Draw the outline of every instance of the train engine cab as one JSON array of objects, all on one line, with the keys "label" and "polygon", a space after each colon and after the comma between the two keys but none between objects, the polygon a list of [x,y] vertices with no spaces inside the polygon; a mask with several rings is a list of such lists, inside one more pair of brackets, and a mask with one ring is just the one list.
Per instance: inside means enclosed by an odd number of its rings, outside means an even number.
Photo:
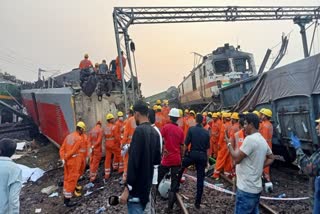
[{"label": "train engine cab", "polygon": [[220,88],[227,86],[232,83],[240,81],[250,77],[256,75],[254,59],[252,54],[241,51],[239,47],[235,48],[226,43],[223,47],[219,47],[210,54],[203,57],[203,61],[191,71],[189,75],[179,84],[178,88],[180,101],[183,106],[205,105],[213,100],[218,101],[219,91]]}]

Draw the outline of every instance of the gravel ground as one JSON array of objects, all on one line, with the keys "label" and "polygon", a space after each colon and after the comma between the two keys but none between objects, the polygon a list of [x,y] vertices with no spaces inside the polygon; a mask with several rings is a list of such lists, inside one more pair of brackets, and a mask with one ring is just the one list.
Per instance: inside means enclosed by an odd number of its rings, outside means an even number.
[{"label": "gravel ground", "polygon": [[[111,178],[105,186],[101,179],[94,185],[96,186],[89,190],[94,192],[91,195],[74,199],[80,203],[76,208],[67,208],[63,206],[62,186],[57,190],[59,197],[50,198],[45,194],[41,193],[41,189],[53,185],[57,185],[63,179],[63,171],[62,168],[50,171],[35,183],[29,183],[22,189],[21,198],[21,213],[35,213],[35,210],[41,208],[41,213],[95,213],[99,208],[104,206],[107,210],[103,213],[119,213],[117,214],[127,213],[126,207],[121,205],[112,207],[108,206],[108,198],[112,195],[121,195],[122,188],[119,184],[120,175],[113,173]],[[196,183],[188,178],[185,183],[181,185],[180,192],[183,198],[184,203],[190,213],[233,213],[234,205],[234,199],[229,195],[205,187],[201,208],[199,211],[193,207],[196,188]],[[289,167],[278,164],[271,169],[272,177],[274,185],[274,193],[268,194],[264,193],[261,195],[275,197],[284,192],[288,197],[303,197],[308,195],[308,178],[299,174],[296,168]],[[36,155],[29,155],[18,160],[17,162],[33,167],[36,166],[46,170],[55,169],[58,158],[58,149],[51,144],[41,147]],[[270,201],[262,200],[279,213],[311,213],[312,210],[308,201],[296,201],[292,202],[286,201],[282,202],[278,201]],[[157,197],[157,213],[166,213],[167,201]],[[225,189],[232,190],[232,186],[224,180],[218,181]],[[180,208],[176,205],[173,213],[181,213]],[[211,183],[218,183],[208,177],[207,181]],[[86,179],[80,182],[83,186],[89,181]],[[194,174],[194,171],[188,171],[188,174]],[[102,164],[100,170],[102,179]],[[260,213],[266,213],[262,209]],[[99,190],[100,186],[105,188]],[[85,189],[82,194],[86,193]]]}]

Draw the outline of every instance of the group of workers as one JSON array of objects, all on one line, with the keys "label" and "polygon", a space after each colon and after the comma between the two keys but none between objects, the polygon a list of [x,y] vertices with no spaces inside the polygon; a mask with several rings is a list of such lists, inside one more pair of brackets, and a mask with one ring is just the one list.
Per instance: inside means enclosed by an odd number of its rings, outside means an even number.
[{"label": "group of workers", "polygon": [[[95,63],[94,67],[92,63],[89,59],[89,55],[88,54],[84,54],[84,59],[80,61],[79,68],[82,69],[86,69],[92,67],[97,74],[115,74],[117,78],[119,81],[122,80],[122,76],[120,67],[120,60],[118,56],[113,60],[109,63],[109,68],[107,64],[106,65],[106,60],[102,60],[102,63]],[[123,68],[125,68],[126,64],[126,59],[122,50],[121,52],[121,56]]]},{"label": "group of workers", "polygon": [[86,124],[82,121],[78,122],[76,126],[76,131],[68,135],[65,139],[60,149],[60,156],[64,169],[64,186],[63,191],[64,197],[64,205],[70,207],[76,205],[76,203],[69,201],[73,194],[78,197],[81,196],[82,187],[78,183],[78,181],[85,172],[87,158],[90,157],[90,181],[95,182],[97,177],[99,165],[102,157],[102,144],[104,141],[105,149],[105,158],[104,177],[105,181],[109,179],[112,171],[118,171],[118,173],[123,173],[123,178],[121,182],[125,183],[128,163],[128,156],[127,151],[136,126],[133,116],[133,111],[131,107],[128,113],[129,117],[124,122],[124,114],[120,110],[117,114],[117,120],[111,112],[106,115],[106,123],[103,127],[102,121],[98,121],[95,126],[86,135]]},{"label": "group of workers", "polygon": [[[77,123],[76,131],[68,135],[65,139],[60,149],[60,157],[64,166],[64,205],[70,207],[76,204],[69,199],[74,195],[81,196],[81,187],[78,183],[79,178],[84,174],[86,165],[86,158],[90,156],[90,182],[96,182],[98,170],[102,155],[102,145],[104,142],[105,148],[104,179],[106,180],[110,178],[112,172],[122,173],[121,185],[127,182],[128,158],[128,152],[133,135],[137,126],[132,107],[128,110],[126,119],[125,121],[123,112],[119,111],[116,118],[111,112],[106,115],[106,124],[102,126],[102,121],[98,121],[95,126],[90,131],[86,133],[86,127],[85,123],[81,121]],[[204,112],[201,114],[202,122],[202,127],[208,131],[210,139],[207,153],[208,157],[212,157],[216,158],[216,165],[213,177],[219,179],[220,173],[223,172],[229,176],[234,176],[235,167],[225,141],[230,140],[234,148],[239,148],[245,137],[245,133],[243,129],[243,121],[241,117],[242,114],[226,112]],[[163,128],[166,124],[170,124],[172,119],[169,114],[170,110],[168,100],[157,100],[155,105],[151,108],[155,111],[155,125],[160,131],[164,132]],[[199,121],[196,121],[196,116],[200,114],[188,109],[176,109],[179,113],[176,122],[177,126],[181,128],[183,135],[183,139],[187,138],[188,131],[191,127],[195,127]],[[271,144],[273,129],[270,121],[272,114],[270,109],[262,109],[259,111],[253,111],[261,118],[260,132],[271,148]],[[270,175],[269,168],[264,169],[264,176],[267,181],[270,181]]]}]

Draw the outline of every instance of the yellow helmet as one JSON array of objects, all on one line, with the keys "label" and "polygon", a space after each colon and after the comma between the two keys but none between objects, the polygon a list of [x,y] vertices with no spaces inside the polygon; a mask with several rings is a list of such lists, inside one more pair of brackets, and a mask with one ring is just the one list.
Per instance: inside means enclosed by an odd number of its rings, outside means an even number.
[{"label": "yellow helmet", "polygon": [[260,110],[260,113],[264,114],[266,116],[271,118],[272,116],[272,111],[270,109],[264,108]]},{"label": "yellow helmet", "polygon": [[212,116],[212,118],[217,118],[218,116],[218,114],[217,113],[213,113]]},{"label": "yellow helmet", "polygon": [[209,114],[207,112],[203,112],[202,115],[203,116],[207,116]]},{"label": "yellow helmet", "polygon": [[222,114],[221,113],[221,112],[218,112],[216,113],[219,118]]},{"label": "yellow helmet", "polygon": [[231,119],[239,120],[239,114],[236,112],[235,112],[231,115]]},{"label": "yellow helmet", "polygon": [[223,118],[230,118],[231,117],[231,113],[227,112],[223,112],[222,115]]},{"label": "yellow helmet", "polygon": [[157,100],[156,103],[158,105],[162,104],[161,103],[161,100]]},{"label": "yellow helmet", "polygon": [[117,114],[118,117],[123,117],[123,112],[119,111]]},{"label": "yellow helmet", "polygon": [[133,111],[133,105],[131,105],[129,109]]},{"label": "yellow helmet", "polygon": [[184,110],[185,113],[189,113],[189,110],[187,109]]},{"label": "yellow helmet", "polygon": [[162,110],[162,108],[159,104],[157,107],[157,110]]},{"label": "yellow helmet", "polygon": [[183,112],[182,109],[179,109],[180,118],[181,117],[183,116]]},{"label": "yellow helmet", "polygon": [[197,115],[194,113],[196,112],[192,110],[188,113],[195,115]]},{"label": "yellow helmet", "polygon": [[80,121],[79,121],[76,126],[82,128],[84,131],[86,128],[86,126],[84,122]]},{"label": "yellow helmet", "polygon": [[255,109],[252,113],[256,114],[259,118],[260,114],[257,110],[256,110]]},{"label": "yellow helmet", "polygon": [[114,119],[114,118],[113,114],[110,113],[106,115],[106,120]]},{"label": "yellow helmet", "polygon": [[154,105],[153,108],[154,111],[156,111],[158,106],[156,105]]},{"label": "yellow helmet", "polygon": [[212,112],[208,112],[208,117],[210,115],[211,116],[214,114]]},{"label": "yellow helmet", "polygon": [[243,114],[245,115],[249,113],[248,111],[244,111]]},{"label": "yellow helmet", "polygon": [[170,102],[167,100],[163,100],[163,104],[168,104]]}]

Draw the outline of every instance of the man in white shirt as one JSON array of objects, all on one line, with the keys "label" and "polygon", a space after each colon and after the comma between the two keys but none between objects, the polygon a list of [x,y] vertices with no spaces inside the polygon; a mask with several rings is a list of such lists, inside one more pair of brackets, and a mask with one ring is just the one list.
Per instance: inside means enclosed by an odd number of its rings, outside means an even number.
[{"label": "man in white shirt", "polygon": [[259,214],[259,204],[260,196],[262,189],[262,182],[261,177],[263,172],[263,168],[273,163],[274,157],[271,150],[266,141],[259,132],[259,118],[254,114],[250,113],[250,114],[245,115],[244,128],[246,133],[246,137],[242,145],[239,149],[233,150],[231,143],[227,140],[227,145],[231,155],[236,164],[237,186],[236,201],[235,214],[242,214],[246,213]]},{"label": "man in white shirt", "polygon": [[16,143],[9,139],[3,138],[5,139],[0,140],[0,214],[5,214],[9,213],[12,214],[16,214],[20,213],[19,207],[20,207],[19,197],[22,185],[22,170],[12,161],[10,157],[15,153],[16,147]]}]

